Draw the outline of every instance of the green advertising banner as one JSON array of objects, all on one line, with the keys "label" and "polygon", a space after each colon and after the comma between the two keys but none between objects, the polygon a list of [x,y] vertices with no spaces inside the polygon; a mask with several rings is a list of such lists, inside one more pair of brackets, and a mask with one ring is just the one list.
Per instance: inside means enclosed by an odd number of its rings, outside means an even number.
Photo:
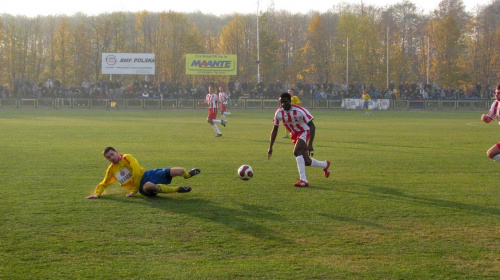
[{"label": "green advertising banner", "polygon": [[189,75],[237,75],[237,55],[211,54],[186,54],[186,74]]}]

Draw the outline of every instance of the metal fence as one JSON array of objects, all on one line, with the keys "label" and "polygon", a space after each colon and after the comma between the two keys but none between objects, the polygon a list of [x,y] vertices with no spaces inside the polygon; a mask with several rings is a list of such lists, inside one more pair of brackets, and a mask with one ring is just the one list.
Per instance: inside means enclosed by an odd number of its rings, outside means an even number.
[{"label": "metal fence", "polygon": [[[154,109],[158,110],[179,109],[187,109],[206,108],[206,105],[197,105],[204,99],[98,99],[66,98],[4,98],[0,100],[0,109],[125,109]],[[469,100],[388,100],[390,104],[390,109],[399,110],[406,110],[410,109],[421,110],[482,110],[489,109],[493,100],[489,99],[473,99]],[[228,107],[232,109],[274,109],[280,106],[278,99],[230,99]],[[306,108],[317,109],[342,109],[342,99],[331,100],[325,99],[303,99],[301,105]]]}]

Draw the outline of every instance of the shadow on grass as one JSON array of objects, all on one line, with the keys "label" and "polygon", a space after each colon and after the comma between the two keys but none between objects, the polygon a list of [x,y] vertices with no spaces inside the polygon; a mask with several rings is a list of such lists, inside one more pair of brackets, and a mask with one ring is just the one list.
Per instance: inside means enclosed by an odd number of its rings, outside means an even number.
[{"label": "shadow on grass", "polygon": [[403,201],[411,203],[430,206],[442,208],[446,208],[477,213],[477,214],[482,215],[489,215],[500,216],[500,209],[496,208],[480,206],[466,203],[456,202],[451,201],[442,199],[425,197],[424,196],[410,195],[406,194],[400,190],[394,188],[386,187],[379,187],[369,186],[369,190],[373,193],[379,194],[378,196],[386,199],[390,199]]},{"label": "shadow on grass", "polygon": [[374,228],[386,230],[390,230],[392,228],[389,228],[383,225],[371,222],[369,222],[361,220],[348,217],[339,216],[330,214],[321,213],[318,215],[334,220],[351,224],[364,226]]},{"label": "shadow on grass", "polygon": [[115,197],[105,197],[108,199],[122,203],[146,205],[156,208],[162,211],[186,215],[220,224],[256,238],[274,241],[281,243],[285,242],[293,244],[292,240],[284,238],[282,233],[255,221],[265,220],[280,221],[284,220],[281,216],[271,212],[274,210],[279,211],[271,207],[265,207],[243,203],[234,203],[240,207],[231,208],[219,205],[211,201],[200,199],[178,199],[174,197],[166,196],[159,196],[152,198],[139,197],[131,199],[126,199]]}]

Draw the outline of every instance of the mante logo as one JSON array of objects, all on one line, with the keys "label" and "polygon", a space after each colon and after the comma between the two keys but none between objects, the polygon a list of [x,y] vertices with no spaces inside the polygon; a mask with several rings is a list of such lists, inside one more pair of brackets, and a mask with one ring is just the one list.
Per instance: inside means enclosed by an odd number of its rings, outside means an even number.
[{"label": "mante logo", "polygon": [[227,68],[227,69],[231,68],[232,62],[233,61],[227,60],[208,60],[210,61],[205,60],[201,61],[199,60],[195,60],[191,62],[191,67],[210,68]]},{"label": "mante logo", "polygon": [[225,54],[186,54],[186,74],[191,75],[237,75],[237,55]]}]

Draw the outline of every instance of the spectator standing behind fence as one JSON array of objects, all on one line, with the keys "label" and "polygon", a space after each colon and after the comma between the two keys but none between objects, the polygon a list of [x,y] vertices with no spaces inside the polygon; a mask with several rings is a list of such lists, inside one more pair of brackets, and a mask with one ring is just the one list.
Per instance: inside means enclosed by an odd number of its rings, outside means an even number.
[{"label": "spectator standing behind fence", "polygon": [[85,79],[82,83],[82,90],[85,95],[88,95],[89,91],[90,85]]}]

